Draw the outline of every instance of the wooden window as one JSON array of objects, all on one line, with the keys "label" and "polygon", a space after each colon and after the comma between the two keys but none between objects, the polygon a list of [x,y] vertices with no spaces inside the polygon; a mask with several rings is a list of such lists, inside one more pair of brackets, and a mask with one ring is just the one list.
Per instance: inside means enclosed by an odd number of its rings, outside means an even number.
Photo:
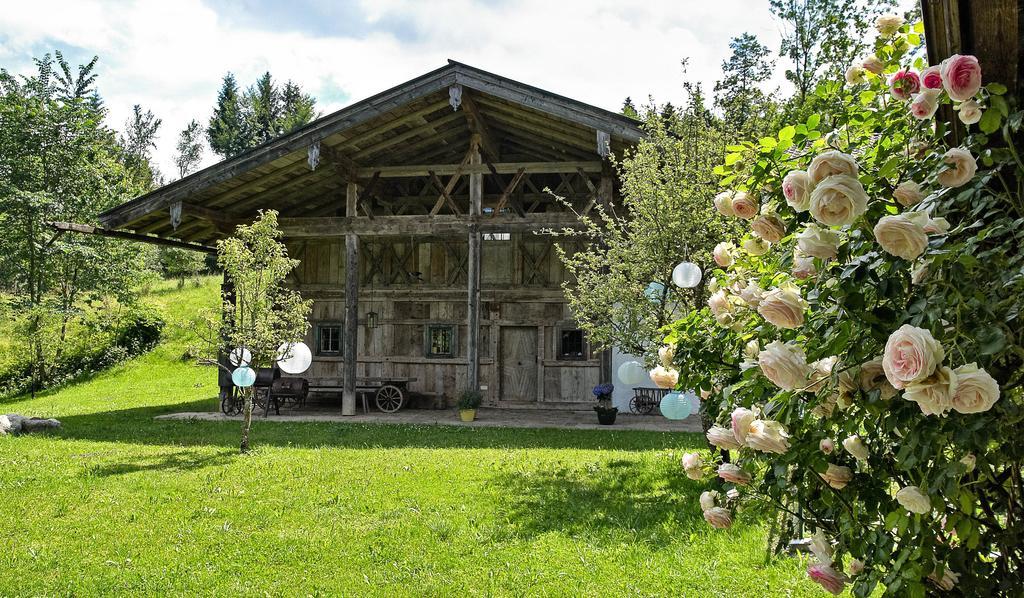
[{"label": "wooden window", "polygon": [[342,324],[333,322],[331,323],[318,323],[316,329],[316,355],[334,356],[341,354],[342,342]]},{"label": "wooden window", "polygon": [[426,337],[425,341],[426,353],[426,357],[431,358],[448,358],[456,356],[455,337],[455,326],[448,324],[431,324],[426,327]]},{"label": "wooden window", "polygon": [[587,357],[586,345],[584,332],[579,329],[559,329],[558,356],[558,360],[585,360]]}]

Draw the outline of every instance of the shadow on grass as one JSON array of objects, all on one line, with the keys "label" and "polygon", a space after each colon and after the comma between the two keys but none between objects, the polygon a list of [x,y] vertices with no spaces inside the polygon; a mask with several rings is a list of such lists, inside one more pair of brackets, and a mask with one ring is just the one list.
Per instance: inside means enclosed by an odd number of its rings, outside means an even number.
[{"label": "shadow on grass", "polygon": [[[385,448],[532,448],[642,451],[703,446],[703,440],[699,435],[683,433],[627,431],[489,428],[404,424],[325,422],[263,422],[256,416],[253,421],[252,446],[360,449]],[[186,411],[213,411],[217,409],[216,399],[212,398],[198,401],[60,417],[64,427],[55,435],[70,439],[160,445],[238,447],[241,427],[237,421],[221,422],[178,420],[153,420],[156,415]]]},{"label": "shadow on grass", "polygon": [[496,479],[502,498],[497,505],[512,524],[506,533],[531,537],[553,532],[576,537],[603,533],[626,534],[637,540],[659,547],[704,525],[697,498],[705,486],[692,481],[670,470],[676,462],[665,459],[639,464],[635,461],[619,460],[605,463],[573,464],[533,467],[528,471],[504,472]]},{"label": "shadow on grass", "polygon": [[105,477],[140,472],[165,471],[189,471],[224,464],[237,457],[237,450],[223,449],[211,454],[199,454],[193,450],[183,449],[171,453],[140,457],[136,458],[129,462],[103,463],[88,465],[86,469],[90,475]]}]

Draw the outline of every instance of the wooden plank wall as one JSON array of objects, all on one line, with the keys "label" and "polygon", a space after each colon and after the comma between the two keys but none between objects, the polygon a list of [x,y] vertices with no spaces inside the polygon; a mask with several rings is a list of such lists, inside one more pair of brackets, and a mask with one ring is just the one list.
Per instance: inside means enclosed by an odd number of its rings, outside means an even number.
[{"label": "wooden plank wall", "polygon": [[[466,237],[451,238],[361,238],[358,375],[417,377],[410,389],[414,392],[445,397],[450,405],[466,383]],[[575,327],[560,287],[566,276],[550,237],[515,232],[506,240],[485,240],[482,244],[482,304],[480,328],[480,384],[487,387],[484,400],[490,405],[534,403],[539,406],[568,407],[591,400],[589,389],[600,381],[600,356],[582,361],[557,360],[559,330]],[[292,278],[292,283],[314,302],[306,343],[315,350],[317,322],[344,323],[345,245],[340,239],[288,240],[289,254],[301,261]],[[502,393],[501,329],[530,327],[536,331],[535,370],[522,365],[534,378],[535,397],[511,397],[509,389]],[[432,323],[456,325],[456,357],[431,359],[425,356],[425,327]],[[342,356],[315,356],[308,377],[328,379],[342,377]],[[368,311],[378,312],[380,325],[372,330],[366,327]]]}]

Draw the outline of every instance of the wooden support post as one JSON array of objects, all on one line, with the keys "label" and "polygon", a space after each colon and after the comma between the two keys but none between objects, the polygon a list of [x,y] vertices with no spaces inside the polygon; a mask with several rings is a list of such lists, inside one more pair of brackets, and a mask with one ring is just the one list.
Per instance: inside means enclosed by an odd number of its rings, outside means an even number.
[{"label": "wooden support post", "polygon": [[[479,376],[480,299],[481,232],[478,222],[473,222],[470,226],[468,236],[467,274],[468,288],[467,333],[467,354],[468,366],[467,385],[469,389],[478,391],[480,387]],[[469,211],[472,216],[480,216],[483,190],[483,173],[470,174],[470,200]],[[478,138],[474,135],[470,155],[470,165],[478,165],[482,162],[478,146]]]},{"label": "wooden support post", "polygon": [[[345,270],[346,276],[345,299],[345,322],[343,359],[344,363],[342,408],[342,414],[349,416],[356,414],[356,391],[358,335],[359,252],[359,235],[348,232],[345,236],[346,257]],[[358,186],[354,183],[348,183],[346,190],[346,215],[352,217],[356,216],[358,193]]]}]

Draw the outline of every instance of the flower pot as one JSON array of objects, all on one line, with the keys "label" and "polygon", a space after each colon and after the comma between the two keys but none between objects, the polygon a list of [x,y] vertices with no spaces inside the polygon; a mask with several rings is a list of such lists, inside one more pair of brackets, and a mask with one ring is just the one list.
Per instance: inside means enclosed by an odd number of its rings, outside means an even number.
[{"label": "flower pot", "polygon": [[617,408],[604,409],[596,407],[595,408],[598,418],[599,425],[611,425],[615,422],[618,410]]},{"label": "flower pot", "polygon": [[475,420],[476,409],[460,409],[459,414],[461,421],[466,422],[471,422]]}]

